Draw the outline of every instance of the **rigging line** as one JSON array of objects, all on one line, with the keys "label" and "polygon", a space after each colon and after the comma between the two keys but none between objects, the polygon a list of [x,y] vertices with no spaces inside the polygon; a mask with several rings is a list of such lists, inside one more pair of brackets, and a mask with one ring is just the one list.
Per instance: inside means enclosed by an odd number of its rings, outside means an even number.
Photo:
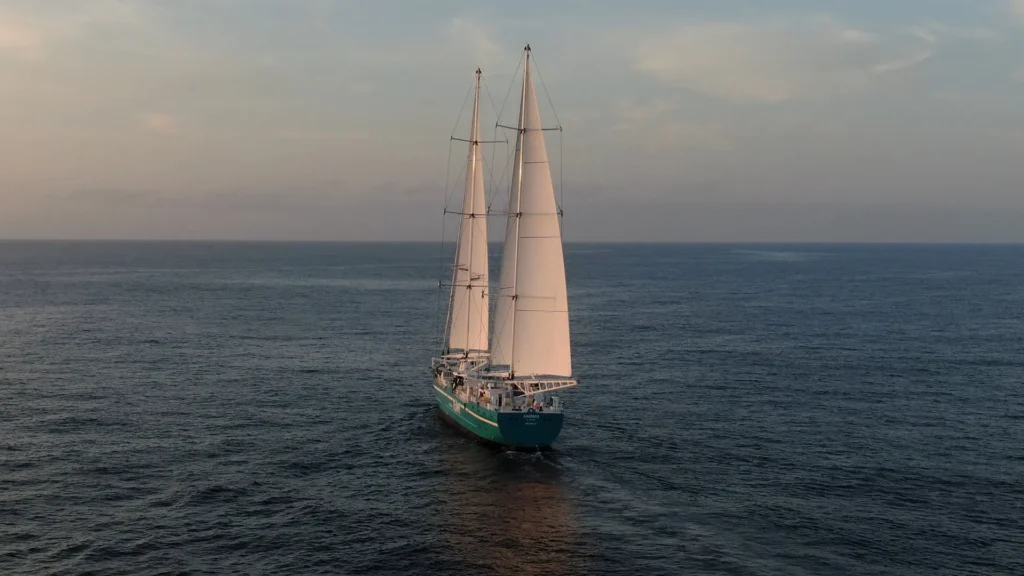
[{"label": "rigging line", "polygon": [[[498,337],[503,331],[506,325],[515,312],[513,303],[513,309],[509,310],[501,319],[500,324],[496,323],[492,324],[491,328],[492,342],[493,347],[490,352],[492,356],[496,356],[504,350]],[[500,302],[502,298],[511,298],[513,294],[507,294],[511,287],[501,288],[501,279],[500,274],[497,280],[497,289],[493,292],[495,296],[493,304],[495,320],[498,320],[498,307],[501,306]],[[513,152],[507,159],[502,179],[504,182],[504,176],[508,171],[509,167],[513,164],[515,153]],[[507,238],[507,228],[503,235],[502,248],[504,248],[504,243]],[[497,214],[509,215],[509,209],[497,213]],[[498,198],[500,189],[492,199],[492,202]],[[490,203],[488,206],[488,212],[490,215]],[[511,358],[508,365],[511,367]],[[502,249],[502,257],[504,257],[504,252]]]},{"label": "rigging line", "polygon": [[[486,332],[483,322],[478,322],[476,337],[478,341],[482,339],[487,350],[488,356],[490,353],[490,348],[487,339],[488,334]],[[487,286],[483,285],[484,290],[481,293],[481,298],[484,302],[478,302],[478,315],[483,315],[485,311],[489,312],[489,304],[488,299]]]},{"label": "rigging line", "polygon": [[501,140],[486,141],[478,140],[471,140],[452,136],[451,140],[457,141],[465,143],[476,144],[499,144],[507,141]]},{"label": "rigging line", "polygon": [[514,152],[510,155],[508,155],[500,178],[497,183],[498,187],[495,190],[490,200],[487,205],[488,213],[490,213],[494,201],[498,200],[501,195],[501,186],[504,182],[511,166],[514,160]]},{"label": "rigging line", "polygon": [[[447,218],[446,218],[450,192],[449,190],[450,180],[452,143],[449,139],[448,159],[446,165],[446,171],[444,201],[444,213],[442,217],[441,235],[439,245],[439,256],[437,308],[435,315],[436,322],[435,331],[435,337],[439,339],[440,348],[443,354],[445,351],[445,336],[442,332],[440,322],[440,313],[443,291],[444,255],[444,242],[445,230]],[[444,332],[447,332],[447,318],[446,316]]]},{"label": "rigging line", "polygon": [[[493,98],[485,81],[481,80],[484,85],[485,92],[492,107],[492,109],[496,114],[500,114],[494,102]],[[507,137],[506,140],[507,143]]]},{"label": "rigging line", "polygon": [[520,57],[519,62],[516,69],[514,73],[509,88],[507,92],[501,108],[498,112],[499,119],[504,110],[506,105],[512,89],[516,84],[515,80],[518,73],[523,64],[525,57]]},{"label": "rigging line", "polygon": [[498,123],[498,127],[519,132],[534,131],[561,131],[562,128],[559,124],[558,126],[543,128],[545,127],[537,128],[518,128],[514,126],[499,124]]},{"label": "rigging line", "polygon": [[[441,331],[440,316],[441,305],[444,288],[443,286],[444,258],[444,244],[445,226],[447,218],[443,214],[442,218],[441,235],[439,246],[439,259],[438,280],[437,307],[435,315],[436,322],[435,329],[435,338],[438,338],[442,355],[445,351],[445,338]],[[447,196],[447,182],[446,184],[446,198]],[[444,323],[447,324],[447,317]],[[444,330],[447,331],[447,325]]]},{"label": "rigging line", "polygon": [[546,84],[544,81],[540,70],[535,57],[533,57],[533,66],[537,73],[540,80],[546,96],[549,102],[549,105],[555,118],[559,131],[561,128],[561,123],[557,115],[557,111],[556,111],[547,89]]},{"label": "rigging line", "polygon": [[[504,173],[502,173],[501,178],[498,182],[494,182],[496,151],[496,146],[491,148],[491,161],[489,165],[491,169],[490,182],[492,186],[490,195],[490,199],[485,196],[486,208],[488,211],[494,199],[497,195],[504,177]],[[500,118],[500,113],[495,106],[488,90],[488,96],[495,114]],[[492,139],[497,139],[498,135],[497,120],[492,133]]]},{"label": "rigging line", "polygon": [[[499,189],[503,180],[504,174],[502,173],[499,181],[494,181],[498,170],[495,170],[496,165],[495,161],[497,152],[496,150],[497,146],[491,147],[491,161],[487,163],[488,169],[489,193],[485,191],[485,204],[489,208]],[[483,82],[484,87],[493,111],[497,116],[498,111],[486,82]],[[498,141],[498,130],[496,125],[492,134],[492,140]],[[507,150],[508,142],[507,136],[503,139]]]},{"label": "rigging line", "polygon": [[467,92],[458,114],[455,125],[452,131],[450,136],[454,137],[457,130],[467,102],[470,94],[472,93],[473,85],[472,83],[467,91]]},{"label": "rigging line", "polygon": [[[501,325],[492,325],[492,343],[493,347],[490,351],[492,358],[502,351],[501,341],[497,336],[502,333],[510,315],[515,313],[513,310],[502,318]],[[500,286],[495,299],[495,314],[497,317],[497,307],[500,305],[499,300],[502,296]],[[511,296],[503,296],[507,298]]]},{"label": "rigging line", "polygon": [[[505,162],[500,176],[496,182],[493,179],[493,173],[496,173],[493,157],[495,152],[492,148],[492,161],[491,165],[492,169],[492,183],[494,186],[491,193],[490,198],[487,199],[487,209],[489,213],[494,202],[501,197],[501,188],[507,176],[514,154],[510,155],[506,154],[506,162]],[[497,126],[494,131],[497,132]]]},{"label": "rigging line", "polygon": [[445,179],[444,202],[444,209],[447,210],[448,204],[449,199],[448,198],[450,193],[449,189],[451,180],[450,179],[451,162],[452,144],[451,140],[449,140],[449,144],[448,157],[446,165]]},{"label": "rigging line", "polygon": [[[437,318],[440,319],[440,303],[444,287],[450,288],[447,311],[443,331],[438,327],[437,332],[441,333],[441,343],[442,349],[445,353],[449,352],[447,343],[451,335],[451,324],[453,312],[455,277],[456,279],[459,253],[458,246],[458,235],[456,239],[456,248],[452,265],[451,284],[443,285],[444,261],[444,233],[447,221],[447,215],[455,213],[447,208],[457,186],[452,186],[446,198],[442,227],[441,253],[438,276],[439,292]],[[465,166],[459,173],[459,180],[465,180],[468,173]],[[450,157],[452,144],[450,140],[449,153]],[[461,233],[461,217],[460,223],[459,236]]]},{"label": "rigging line", "polygon": [[[496,119],[493,139],[497,139],[498,127],[500,124],[500,119],[506,106],[511,93],[512,88],[516,85],[516,77],[523,65],[525,58],[523,55],[519,60],[508,89],[501,108],[497,110],[497,114]],[[498,187],[494,193],[491,200],[487,203],[489,208],[499,194],[500,187],[504,179],[504,176],[507,171],[507,164],[505,173],[503,171],[502,178],[497,184]],[[494,166],[494,158],[495,150],[492,148],[492,161],[491,165]],[[508,146],[508,138],[505,134],[506,146]],[[492,108],[495,107],[492,100]],[[511,159],[507,162],[511,163]]]},{"label": "rigging line", "polygon": [[474,84],[472,82],[467,90],[449,140],[448,159],[446,165],[446,171],[444,201],[444,209],[445,213],[442,217],[441,237],[439,244],[439,251],[438,290],[435,335],[440,337],[442,350],[444,350],[448,319],[446,316],[444,334],[442,335],[440,323],[440,310],[443,291],[444,253],[444,239],[447,211],[450,199],[450,183],[451,156],[453,143],[451,139],[456,132],[470,94]]},{"label": "rigging line", "polygon": [[559,134],[559,213],[560,219],[563,218],[564,208],[564,163],[563,146],[564,138],[560,129]]},{"label": "rigging line", "polygon": [[[486,208],[489,212],[490,205],[497,194],[500,185],[500,181],[496,183],[494,181],[494,176],[496,164],[495,163],[496,150],[497,146],[491,148],[491,160],[489,164],[490,170],[490,175],[491,193],[489,199],[485,193]],[[492,139],[497,139],[497,134],[498,130],[495,125],[493,133]],[[504,174],[503,172],[501,177],[503,180]]]},{"label": "rigging line", "polygon": [[[446,192],[444,210],[445,215],[461,213],[461,207],[459,211],[451,210],[449,208],[459,187],[459,183],[460,181],[464,182],[467,175],[466,167],[462,167],[458,173],[457,178],[454,182],[446,186]],[[451,154],[451,148],[449,151],[449,158]]]},{"label": "rigging line", "polygon": [[[497,352],[503,352],[499,336],[503,331],[510,317],[514,318],[515,311],[513,302],[512,308],[501,319],[500,325],[496,324],[491,327],[492,342],[495,348],[491,351],[492,357]],[[526,54],[520,57],[502,105],[498,113],[498,120],[494,126],[495,140],[499,128],[500,118],[509,99],[511,91],[516,84],[516,78],[526,59]],[[511,154],[506,153],[507,158],[499,185],[504,181],[506,175],[515,158],[516,151],[512,149]],[[498,283],[494,305],[496,317],[499,309],[502,289],[501,284],[501,275],[499,274]],[[488,212],[493,203],[500,195],[500,188],[495,190],[494,195],[488,205]],[[512,358],[509,358],[509,369],[511,370],[514,363]],[[516,149],[520,147],[519,135],[517,135]],[[508,232],[506,222],[505,241]],[[511,200],[511,189],[509,195],[509,203]],[[502,245],[504,249],[504,239]],[[504,267],[504,261],[501,266]]]},{"label": "rigging line", "polygon": [[[505,179],[509,179],[509,186],[511,186],[511,179],[513,176],[515,158],[517,149],[512,149],[506,148],[506,160],[501,177],[498,183],[499,187],[495,192],[490,203],[488,205],[488,211],[493,207],[493,202],[501,198],[506,198],[506,207],[512,196],[503,197],[500,186],[504,186]],[[516,146],[519,146],[519,134],[517,134]],[[499,127],[495,125],[495,132],[497,132]]]},{"label": "rigging line", "polygon": [[467,91],[460,109],[454,126],[449,138],[449,143],[448,164],[446,168],[445,203],[443,207],[447,210],[450,198],[450,192],[449,188],[450,184],[450,165],[451,159],[452,141],[458,129],[459,124],[464,113],[465,107],[469,97],[473,90],[474,83],[471,83]]},{"label": "rigging line", "polygon": [[[489,171],[489,178],[491,186],[491,190],[495,191],[499,189],[505,173],[502,173],[502,179],[497,182],[494,181],[496,171],[493,168],[495,165],[496,146],[491,148],[491,162],[487,165],[491,168]],[[501,116],[494,102],[493,97],[485,80],[481,77],[481,82],[483,86],[489,102],[492,107],[492,111],[498,116]],[[491,139],[498,143],[497,136],[498,130],[496,125]],[[489,208],[496,192],[492,192],[490,201],[486,199],[486,190],[485,192],[485,199]],[[504,135],[504,142],[507,148],[509,142],[507,136],[508,135]]]}]

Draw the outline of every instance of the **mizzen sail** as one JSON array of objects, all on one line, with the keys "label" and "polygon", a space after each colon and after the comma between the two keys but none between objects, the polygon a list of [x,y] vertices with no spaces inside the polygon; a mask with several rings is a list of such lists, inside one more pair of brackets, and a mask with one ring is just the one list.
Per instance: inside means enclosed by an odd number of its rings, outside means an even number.
[{"label": "mizzen sail", "polygon": [[491,366],[507,366],[515,376],[537,375],[572,377],[566,284],[559,216],[531,70],[531,54],[528,46],[526,51],[517,139],[496,308],[495,327],[491,349]]}]

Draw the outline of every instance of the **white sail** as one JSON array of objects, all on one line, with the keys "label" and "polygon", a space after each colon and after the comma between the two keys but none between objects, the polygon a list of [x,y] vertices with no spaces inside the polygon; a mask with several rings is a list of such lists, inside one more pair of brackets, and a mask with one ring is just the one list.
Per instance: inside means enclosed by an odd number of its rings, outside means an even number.
[{"label": "white sail", "polygon": [[482,156],[478,125],[480,73],[477,69],[475,85],[475,93],[466,170],[466,186],[461,212],[460,229],[456,251],[448,330],[448,347],[450,352],[459,351],[472,355],[486,353],[488,348],[489,318],[489,308],[487,294],[488,281],[487,220]]},{"label": "white sail", "polygon": [[496,308],[495,328],[491,349],[491,365],[508,367],[517,376],[537,375],[570,377],[572,373],[566,285],[558,207],[556,203],[539,111],[531,73],[529,48],[527,46],[517,142]]}]

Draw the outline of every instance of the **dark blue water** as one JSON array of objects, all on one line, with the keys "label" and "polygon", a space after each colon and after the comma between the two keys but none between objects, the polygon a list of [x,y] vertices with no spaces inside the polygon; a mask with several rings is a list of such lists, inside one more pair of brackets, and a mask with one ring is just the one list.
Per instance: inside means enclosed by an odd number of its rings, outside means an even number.
[{"label": "dark blue water", "polygon": [[435,345],[438,248],[432,245],[85,243],[0,243],[0,574],[746,574],[1024,575],[1024,248],[988,246],[568,246],[574,363],[583,384],[564,395],[570,413],[555,452],[539,455],[502,453],[472,443],[442,424],[433,403],[427,366]]}]

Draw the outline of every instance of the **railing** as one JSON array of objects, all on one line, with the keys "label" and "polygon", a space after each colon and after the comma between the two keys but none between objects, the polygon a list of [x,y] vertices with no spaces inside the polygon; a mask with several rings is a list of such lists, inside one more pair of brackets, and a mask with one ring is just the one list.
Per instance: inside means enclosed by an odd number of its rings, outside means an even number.
[{"label": "railing", "polygon": [[558,380],[520,381],[512,380],[507,382],[517,388],[526,394],[534,394],[550,392],[557,390],[573,387],[578,385],[577,380]]},{"label": "railing", "polygon": [[446,356],[441,358],[431,358],[431,367],[435,372],[439,369],[446,369],[451,372],[468,372],[480,370],[487,365],[488,361],[487,357],[465,357],[463,356],[453,357]]}]

